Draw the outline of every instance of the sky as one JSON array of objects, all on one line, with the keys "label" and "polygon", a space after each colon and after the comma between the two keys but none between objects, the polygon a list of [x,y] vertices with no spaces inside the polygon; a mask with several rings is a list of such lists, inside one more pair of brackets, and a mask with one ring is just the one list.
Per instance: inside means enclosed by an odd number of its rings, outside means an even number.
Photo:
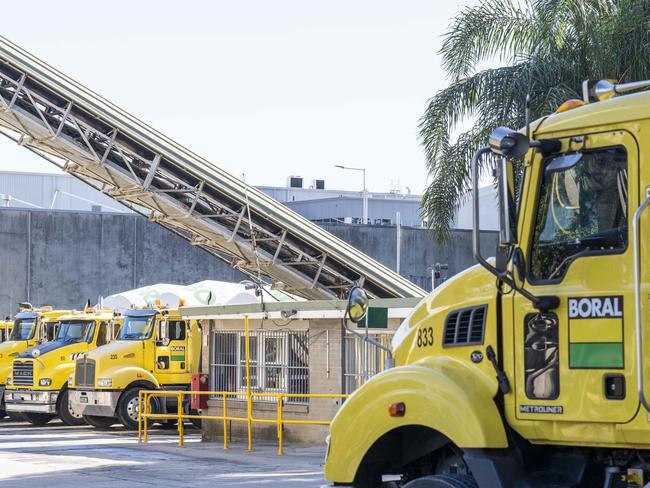
[{"label": "sky", "polygon": [[[421,193],[428,183],[424,155],[417,136],[417,125],[429,98],[447,85],[438,54],[444,33],[454,15],[473,0],[272,0],[169,1],[165,0],[113,0],[101,7],[85,0],[33,0],[27,9],[25,2],[5,2],[1,34],[175,140],[234,175],[254,185],[284,186],[289,175],[301,175],[308,185],[312,179],[325,179],[328,189],[356,190],[361,188],[361,173],[333,168],[336,164],[366,169],[368,190]],[[0,170],[54,172],[58,169],[2,137],[0,141]]]}]

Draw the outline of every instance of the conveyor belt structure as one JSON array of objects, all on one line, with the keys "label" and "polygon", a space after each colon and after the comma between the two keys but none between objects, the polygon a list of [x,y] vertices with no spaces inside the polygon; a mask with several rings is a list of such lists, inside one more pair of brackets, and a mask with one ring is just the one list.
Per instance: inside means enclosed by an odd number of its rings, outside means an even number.
[{"label": "conveyor belt structure", "polygon": [[324,299],[344,297],[351,286],[361,284],[373,297],[382,298],[423,296],[425,292],[405,278],[258,190],[187,149],[6,39],[0,36],[0,132],[30,150],[133,210],[179,235],[254,279],[260,276],[277,287],[309,299]]}]

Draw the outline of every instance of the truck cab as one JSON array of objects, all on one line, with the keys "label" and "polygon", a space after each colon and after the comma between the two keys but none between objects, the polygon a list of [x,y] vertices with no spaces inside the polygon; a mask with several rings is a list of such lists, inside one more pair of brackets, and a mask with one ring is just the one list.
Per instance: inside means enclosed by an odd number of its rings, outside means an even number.
[{"label": "truck cab", "polygon": [[34,425],[44,425],[57,415],[66,425],[79,425],[84,423],[81,414],[70,407],[68,395],[68,379],[74,368],[75,360],[86,352],[110,342],[121,324],[121,318],[108,310],[96,310],[89,308],[82,312],[76,311],[58,317],[58,329],[55,338],[51,341],[32,347],[17,355],[13,361],[12,371],[4,395],[6,412],[21,414],[26,420]]},{"label": "truck cab", "polygon": [[[116,340],[85,354],[76,361],[74,373],[70,378],[70,395],[71,407],[82,414],[87,423],[99,428],[106,428],[118,422],[128,429],[136,429],[138,424],[139,401],[138,392],[143,389],[189,390],[191,385],[191,374],[199,371],[201,348],[201,333],[197,322],[184,320],[177,309],[170,309],[159,305],[140,309],[130,309],[124,312],[123,325]],[[161,399],[152,407],[160,412],[175,411],[178,407],[175,399]]]},{"label": "truck cab", "polygon": [[12,372],[12,364],[15,357],[29,348],[54,339],[58,326],[58,317],[71,312],[67,310],[55,310],[50,306],[35,308],[28,304],[21,304],[20,311],[15,317],[8,340],[0,344],[0,416],[5,416],[4,391]]},{"label": "truck cab", "polygon": [[[585,83],[585,99],[570,101],[524,130],[494,129],[487,146],[477,151],[472,161],[474,210],[473,251],[479,264],[451,278],[417,305],[395,334],[392,349],[396,366],[375,376],[348,398],[331,424],[324,477],[332,482],[365,486],[402,486],[406,488],[463,487],[642,487],[648,481],[650,452],[650,360],[646,349],[650,336],[650,211],[650,166],[642,162],[650,149],[650,92],[618,96],[633,89],[650,87],[650,82],[618,85],[603,81]],[[478,192],[480,160],[490,157],[497,175],[500,222],[500,243],[493,259],[485,257],[480,241],[480,210]],[[521,172],[515,172],[513,161],[519,161]]]}]

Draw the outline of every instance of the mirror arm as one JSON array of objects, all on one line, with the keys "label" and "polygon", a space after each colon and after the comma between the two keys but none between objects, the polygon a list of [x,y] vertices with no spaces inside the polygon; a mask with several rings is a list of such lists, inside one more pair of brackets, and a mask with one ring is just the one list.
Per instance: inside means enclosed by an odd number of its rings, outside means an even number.
[{"label": "mirror arm", "polygon": [[374,339],[353,329],[348,326],[347,315],[347,311],[342,321],[344,329],[349,332],[365,341],[370,343],[374,345],[387,353],[388,356],[385,361],[385,369],[391,369],[394,365],[394,360],[392,352],[390,349]]},{"label": "mirror arm", "polygon": [[538,297],[523,288],[520,288],[515,285],[514,280],[509,277],[506,272],[502,273],[488,262],[481,254],[480,249],[480,208],[478,183],[479,179],[479,161],[482,156],[491,150],[489,146],[484,146],[477,150],[472,157],[471,166],[472,178],[473,220],[473,254],[478,263],[504,283],[511,287],[523,296],[532,302],[534,307],[540,310],[547,310],[559,307],[559,298],[556,296],[548,296]]}]

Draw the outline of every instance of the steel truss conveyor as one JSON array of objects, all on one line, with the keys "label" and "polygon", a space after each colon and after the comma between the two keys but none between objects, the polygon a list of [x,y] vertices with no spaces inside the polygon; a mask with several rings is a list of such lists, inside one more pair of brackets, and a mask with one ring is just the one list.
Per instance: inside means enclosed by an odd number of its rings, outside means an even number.
[{"label": "steel truss conveyor", "polygon": [[279,287],[310,299],[340,298],[353,283],[360,283],[373,295],[380,298],[422,296],[423,290],[366,255],[259,191],[198,156],[4,38],[0,36],[0,132],[92,186],[209,252],[221,260],[253,277],[259,272]]}]

